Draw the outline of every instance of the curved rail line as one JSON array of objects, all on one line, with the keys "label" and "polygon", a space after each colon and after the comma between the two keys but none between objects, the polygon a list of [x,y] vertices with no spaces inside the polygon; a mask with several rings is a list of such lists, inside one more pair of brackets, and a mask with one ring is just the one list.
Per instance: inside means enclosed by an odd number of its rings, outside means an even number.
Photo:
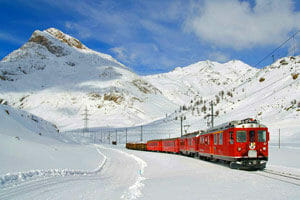
[{"label": "curved rail line", "polygon": [[265,169],[262,171],[257,171],[257,173],[255,174],[262,176],[272,179],[287,183],[292,184],[298,186],[300,186],[300,175],[290,173],[286,172],[275,171],[273,170]]}]

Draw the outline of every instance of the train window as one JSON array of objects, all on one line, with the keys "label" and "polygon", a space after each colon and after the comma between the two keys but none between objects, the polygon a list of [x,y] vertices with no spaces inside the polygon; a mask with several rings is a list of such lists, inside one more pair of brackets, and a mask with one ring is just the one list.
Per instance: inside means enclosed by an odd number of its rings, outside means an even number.
[{"label": "train window", "polygon": [[230,144],[233,144],[234,143],[233,132],[230,132]]},{"label": "train window", "polygon": [[266,131],[264,130],[258,130],[257,134],[258,138],[258,142],[266,142]]},{"label": "train window", "polygon": [[209,136],[206,138],[208,138],[208,142],[207,142],[209,145]]},{"label": "train window", "polygon": [[214,137],[214,144],[217,145],[217,134],[215,134]]},{"label": "train window", "polygon": [[223,143],[223,133],[220,133],[219,136],[219,144],[222,145]]},{"label": "train window", "polygon": [[249,130],[249,141],[251,142],[255,142],[255,131],[251,130],[250,132]]},{"label": "train window", "polygon": [[207,137],[205,137],[205,144],[207,144]]},{"label": "train window", "polygon": [[245,131],[237,131],[236,134],[236,141],[239,142],[246,142],[247,140],[247,132]]}]

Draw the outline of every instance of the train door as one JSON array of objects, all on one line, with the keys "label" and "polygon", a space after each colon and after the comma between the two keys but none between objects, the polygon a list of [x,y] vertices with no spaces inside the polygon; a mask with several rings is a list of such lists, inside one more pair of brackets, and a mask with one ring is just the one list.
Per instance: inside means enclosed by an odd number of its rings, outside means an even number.
[{"label": "train door", "polygon": [[227,151],[228,149],[227,154],[229,156],[234,156],[234,148],[235,150],[234,145],[234,132],[233,130],[229,130],[227,133],[228,137],[227,143],[226,145],[228,146]]},{"label": "train door", "polygon": [[209,140],[210,154],[214,154],[215,150],[214,152],[214,135],[212,134],[209,135]]},{"label": "train door", "polygon": [[248,149],[248,156],[251,157],[257,157],[257,143],[255,130],[249,130],[248,135],[249,133],[249,142],[247,146],[249,147],[247,147]]}]

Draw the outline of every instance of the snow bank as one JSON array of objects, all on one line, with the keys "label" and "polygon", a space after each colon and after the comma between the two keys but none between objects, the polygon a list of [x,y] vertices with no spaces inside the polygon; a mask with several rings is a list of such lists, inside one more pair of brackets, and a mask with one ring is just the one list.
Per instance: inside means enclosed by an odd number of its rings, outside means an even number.
[{"label": "snow bank", "polygon": [[14,184],[25,181],[30,180],[37,177],[42,177],[63,176],[79,176],[94,175],[100,172],[100,171],[103,167],[107,159],[107,157],[97,148],[98,153],[103,157],[103,159],[99,166],[94,170],[90,171],[73,170],[69,169],[60,169],[40,170],[32,170],[27,172],[23,172],[13,173],[15,174],[8,173],[0,178],[0,185],[1,187],[5,187],[7,185]]}]

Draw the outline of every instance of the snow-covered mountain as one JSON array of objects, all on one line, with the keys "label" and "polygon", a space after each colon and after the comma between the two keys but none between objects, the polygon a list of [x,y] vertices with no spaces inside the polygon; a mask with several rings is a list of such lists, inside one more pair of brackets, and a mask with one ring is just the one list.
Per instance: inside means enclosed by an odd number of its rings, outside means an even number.
[{"label": "snow-covered mountain", "polygon": [[[179,68],[169,73],[149,76],[147,77],[149,81],[171,100],[181,104],[181,108],[175,111],[168,120],[169,124],[166,126],[166,120],[154,123],[158,127],[160,126],[174,131],[180,133],[179,120],[179,116],[185,115],[186,119],[184,124],[188,126],[188,131],[192,131],[206,128],[209,120],[206,116],[211,113],[210,106],[212,100],[214,103],[215,125],[229,121],[251,117],[259,119],[271,129],[271,142],[278,141],[279,128],[281,133],[284,142],[300,142],[300,71],[300,56],[281,58],[271,65],[261,69],[254,69],[238,61],[230,61],[229,63],[221,64],[209,62],[202,62],[183,68]],[[208,73],[204,73],[208,69]]]},{"label": "snow-covered mountain", "polygon": [[229,90],[236,85],[242,83],[259,71],[259,70],[248,65],[242,62],[237,60],[233,60],[223,64],[215,62],[207,61],[201,61],[197,63],[184,67],[176,67],[173,71],[166,73],[148,76],[146,78],[149,82],[159,89],[169,99],[177,104],[186,104],[196,96],[203,97],[214,95],[223,90]]},{"label": "snow-covered mountain", "polygon": [[[69,130],[83,127],[84,109],[88,108],[89,127],[101,127],[112,126],[117,127],[132,126],[150,123],[147,127],[156,127],[155,130],[163,129],[166,134],[170,134],[170,130],[175,133],[179,133],[178,118],[184,113],[187,118],[185,123],[191,125],[188,131],[207,128],[205,116],[210,112],[210,104],[212,99],[215,103],[216,124],[232,120],[250,117],[258,118],[275,130],[282,128],[292,136],[296,134],[299,129],[299,101],[300,97],[299,74],[300,57],[285,57],[262,69],[256,69],[240,61],[234,60],[223,64],[209,61],[203,61],[184,67],[177,67],[172,72],[147,76],[139,76],[110,56],[89,49],[78,40],[53,28],[43,31],[35,31],[28,42],[19,49],[11,53],[0,62],[0,103],[7,101],[9,105],[28,111],[53,123],[63,130]],[[169,118],[164,119],[167,113]],[[173,122],[169,124],[165,121]]]},{"label": "snow-covered mountain", "polygon": [[0,63],[0,98],[6,101],[13,106],[30,112],[56,124],[61,129],[74,129],[83,127],[83,119],[84,110],[87,106],[89,117],[89,126],[129,126],[152,121],[163,116],[175,108],[176,105],[163,96],[159,90],[110,56],[89,49],[78,40],[53,28],[42,31],[35,31],[32,35],[28,42],[19,49],[6,56]]}]

